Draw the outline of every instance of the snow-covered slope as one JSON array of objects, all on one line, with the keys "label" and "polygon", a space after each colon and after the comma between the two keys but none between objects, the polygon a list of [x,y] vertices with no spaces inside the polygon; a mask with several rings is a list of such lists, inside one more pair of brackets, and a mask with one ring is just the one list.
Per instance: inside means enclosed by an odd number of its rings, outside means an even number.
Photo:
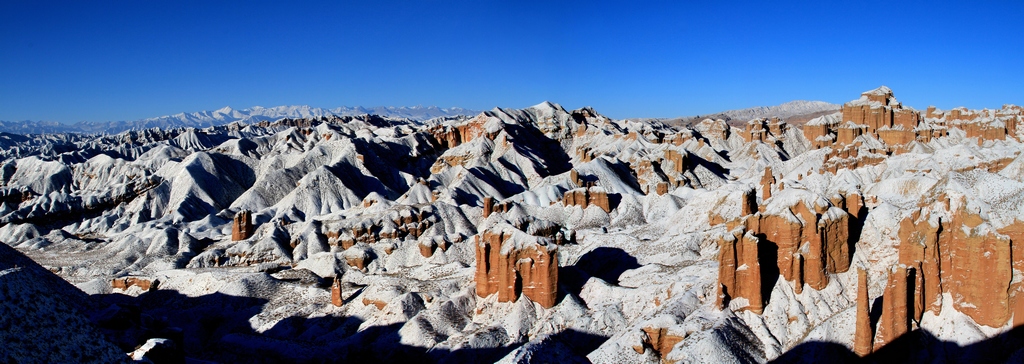
[{"label": "snow-covered slope", "polygon": [[[7,139],[0,171],[0,240],[91,295],[80,300],[100,308],[88,315],[123,352],[178,342],[187,357],[224,362],[416,361],[437,362],[766,362],[799,352],[818,359],[879,348],[873,359],[886,360],[899,345],[911,345],[902,360],[964,360],[982,349],[1001,359],[1020,354],[1009,329],[1021,323],[1024,227],[1024,158],[1017,126],[1024,109],[919,111],[901,107],[888,90],[878,89],[801,128],[780,121],[757,118],[737,127],[710,118],[684,128],[653,121],[612,120],[589,108],[568,111],[549,101],[524,109],[493,109],[474,116],[435,119],[426,123],[376,116],[317,116],[211,126],[131,131],[109,136],[59,135]],[[907,344],[903,331],[931,338]],[[115,326],[110,319],[127,315],[137,318]]]}]

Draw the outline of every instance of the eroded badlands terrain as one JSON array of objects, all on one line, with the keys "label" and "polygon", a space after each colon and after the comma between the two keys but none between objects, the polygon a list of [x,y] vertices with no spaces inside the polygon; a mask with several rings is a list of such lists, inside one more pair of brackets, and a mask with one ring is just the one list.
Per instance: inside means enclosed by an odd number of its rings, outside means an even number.
[{"label": "eroded badlands terrain", "polygon": [[1021,106],[979,110],[916,110],[902,104],[883,86],[797,128],[780,119],[753,119],[740,129],[710,118],[689,127],[671,127],[655,121],[611,120],[588,108],[568,111],[551,102],[520,110],[496,109],[473,116],[416,121],[368,116],[324,117],[182,129],[133,131],[112,135],[3,135],[0,174],[0,341],[0,360],[97,361],[188,358],[224,362],[398,362],[596,362],[600,363],[817,361],[854,359],[935,361],[1024,360],[1018,325],[1024,324],[1024,151]]}]

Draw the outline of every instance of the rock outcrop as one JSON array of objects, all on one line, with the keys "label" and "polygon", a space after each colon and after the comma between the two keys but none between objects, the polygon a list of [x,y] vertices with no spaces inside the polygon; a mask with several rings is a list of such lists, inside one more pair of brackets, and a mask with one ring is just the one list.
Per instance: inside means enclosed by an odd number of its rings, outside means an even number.
[{"label": "rock outcrop", "polygon": [[488,196],[483,198],[483,217],[486,218],[493,212],[494,206],[494,201],[493,197]]},{"label": "rock outcrop", "polygon": [[[839,207],[806,191],[780,189],[779,195],[770,199],[760,212],[750,211],[750,208],[741,208],[743,217],[725,223],[730,232],[718,239],[719,251],[719,270],[718,305],[723,308],[732,300],[742,297],[749,302],[743,309],[761,313],[767,298],[762,290],[762,282],[774,282],[774,276],[763,276],[769,271],[793,282],[795,293],[801,293],[805,284],[816,290],[824,289],[829,284],[829,275],[849,271],[852,255],[850,248],[854,236],[849,231],[858,229],[858,220]],[[849,198],[859,212],[860,205],[852,193]],[[723,218],[712,216],[712,224],[719,222]],[[836,202],[844,204],[847,199],[840,196]],[[775,266],[769,270],[766,264]]]},{"label": "rock outcrop", "polygon": [[591,188],[582,188],[569,191],[564,194],[562,203],[566,206],[579,206],[584,209],[592,205],[599,207],[607,213],[610,213],[612,209],[609,194],[603,189],[595,187]]},{"label": "rock outcrop", "polygon": [[232,241],[238,241],[248,239],[253,235],[255,229],[251,219],[251,213],[246,210],[241,210],[234,218],[232,232]]},{"label": "rock outcrop", "polygon": [[336,277],[331,287],[331,303],[337,307],[341,307],[344,303],[342,295],[341,279]]},{"label": "rock outcrop", "polygon": [[777,182],[773,174],[771,167],[766,167],[760,183],[762,191],[762,200],[766,200],[772,197],[772,186]]},{"label": "rock outcrop", "polygon": [[647,348],[653,349],[658,355],[658,357],[662,358],[662,362],[669,362],[664,359],[672,350],[675,345],[685,339],[681,336],[671,334],[667,328],[649,327],[645,327],[641,330],[644,332],[642,346],[638,347],[633,347],[635,351],[642,354]]},{"label": "rock outcrop", "polygon": [[117,289],[127,290],[129,287],[136,286],[144,291],[148,291],[157,285],[157,281],[148,278],[134,277],[123,277],[119,278],[114,278],[111,282],[111,287]]},{"label": "rock outcrop", "polygon": [[511,226],[506,225],[485,230],[476,237],[476,259],[477,269],[475,278],[478,296],[485,297],[498,293],[498,302],[515,302],[521,294],[545,308],[551,308],[556,304],[558,275],[557,245],[548,238],[532,236]]},{"label": "rock outcrop", "polygon": [[[844,104],[838,118],[827,116],[816,118],[803,126],[804,134],[814,148],[833,147],[832,154],[827,160],[839,158],[856,159],[837,166],[851,169],[880,162],[879,158],[864,159],[856,154],[898,154],[906,152],[913,141],[927,143],[933,139],[947,136],[949,127],[963,130],[968,138],[975,138],[980,141],[999,140],[1009,137],[1016,138],[1017,126],[1024,116],[1019,107],[1008,105],[999,110],[970,111],[964,108],[956,108],[946,112],[930,107],[923,113],[904,106],[896,100],[891,89],[883,86],[863,93],[859,99]],[[752,139],[759,129],[750,127]],[[868,145],[875,142],[881,142],[882,146],[876,147]],[[829,170],[835,171],[837,163],[833,162]],[[861,140],[861,135],[869,138]],[[853,150],[845,150],[851,146]]]},{"label": "rock outcrop", "polygon": [[909,331],[910,323],[908,312],[908,270],[906,266],[898,265],[889,270],[888,282],[882,300],[881,315],[879,319],[877,333],[874,340],[874,350],[881,347]]},{"label": "rock outcrop", "polygon": [[854,344],[854,352],[859,355],[864,356],[870,354],[873,349],[873,329],[871,323],[869,298],[867,284],[867,272],[862,269],[858,269],[858,282],[856,308],[856,322]]},{"label": "rock outcrop", "polygon": [[758,253],[759,238],[751,232],[739,228],[718,239],[719,249],[719,279],[717,305],[721,308],[726,307],[730,301],[740,297],[746,299],[747,305],[741,308],[759,314],[763,312],[765,302],[762,298],[761,283],[762,283],[761,268]]}]

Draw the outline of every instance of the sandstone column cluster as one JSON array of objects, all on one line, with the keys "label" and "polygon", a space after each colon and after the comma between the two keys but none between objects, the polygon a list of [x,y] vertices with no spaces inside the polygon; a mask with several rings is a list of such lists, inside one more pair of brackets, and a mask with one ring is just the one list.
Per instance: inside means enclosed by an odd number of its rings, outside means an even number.
[{"label": "sandstone column cluster", "polygon": [[478,296],[485,297],[498,293],[498,302],[515,302],[521,294],[545,308],[550,308],[555,305],[557,297],[558,267],[557,246],[549,238],[532,236],[509,226],[502,228],[492,228],[476,236],[476,255],[477,269],[475,278]]}]

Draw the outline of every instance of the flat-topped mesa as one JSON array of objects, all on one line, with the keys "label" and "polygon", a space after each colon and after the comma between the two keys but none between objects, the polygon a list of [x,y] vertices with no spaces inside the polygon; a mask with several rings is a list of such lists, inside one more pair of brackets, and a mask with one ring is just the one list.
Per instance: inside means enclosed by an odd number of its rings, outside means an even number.
[{"label": "flat-topped mesa", "polygon": [[836,144],[844,145],[853,144],[855,139],[865,133],[866,127],[863,125],[859,125],[852,122],[847,122],[840,125],[837,130],[837,134]]},{"label": "flat-topped mesa", "polygon": [[888,145],[901,145],[909,143],[917,139],[917,133],[912,129],[908,129],[901,126],[894,127],[882,127],[875,131],[881,141]]},{"label": "flat-topped mesa", "polygon": [[836,140],[836,134],[834,131],[840,124],[839,119],[836,119],[832,116],[822,116],[811,120],[802,126],[803,133],[805,137],[811,144],[813,148],[823,148],[832,146]]},{"label": "flat-topped mesa", "polygon": [[242,210],[236,214],[233,221],[232,234],[232,241],[238,241],[250,238],[253,234],[255,229],[251,219],[251,213],[247,210]]},{"label": "flat-topped mesa", "polygon": [[545,308],[550,308],[555,305],[557,297],[558,263],[557,256],[557,246],[550,238],[532,236],[507,224],[499,224],[484,231],[476,237],[476,260],[477,268],[475,278],[478,296],[487,297],[497,292],[499,302],[515,302],[521,294]]},{"label": "flat-topped mesa", "polygon": [[1017,139],[1017,127],[1024,119],[1024,114],[1019,106],[1005,105],[999,110],[969,110],[963,107],[958,107],[944,112],[930,105],[924,117],[935,127],[931,137],[941,137],[947,135],[947,128],[957,128],[963,130],[968,138],[977,138],[981,140],[1000,140],[1009,137]]},{"label": "flat-topped mesa", "polygon": [[[976,138],[980,141],[999,140],[1009,137],[1017,138],[1017,127],[1024,119],[1024,114],[1019,106],[1007,105],[998,110],[970,110],[960,107],[945,112],[931,106],[923,113],[898,103],[889,88],[883,86],[877,89],[864,92],[859,99],[848,102],[841,107],[839,120],[832,115],[815,118],[803,126],[804,135],[811,143],[813,148],[859,145],[858,138],[868,134],[886,145],[880,150],[888,154],[899,154],[909,150],[908,145],[916,141],[927,143],[934,139],[948,136],[948,128],[958,128],[963,130],[968,138]],[[854,169],[864,163],[840,166]],[[833,165],[830,170],[839,168]]]}]

